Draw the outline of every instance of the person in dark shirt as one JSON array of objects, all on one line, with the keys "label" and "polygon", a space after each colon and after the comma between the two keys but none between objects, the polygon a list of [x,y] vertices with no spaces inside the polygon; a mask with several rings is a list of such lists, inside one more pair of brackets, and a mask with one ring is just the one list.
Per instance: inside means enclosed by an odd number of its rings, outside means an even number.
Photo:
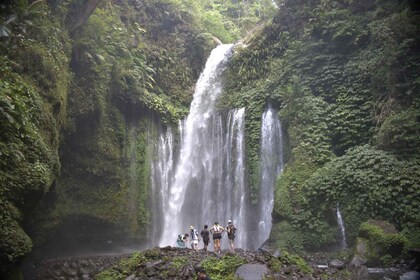
[{"label": "person in dark shirt", "polygon": [[235,233],[237,229],[233,224],[231,220],[229,220],[227,225],[226,230],[228,234],[228,242],[230,246],[230,250],[233,251],[234,251],[234,245]]},{"label": "person in dark shirt", "polygon": [[210,241],[210,237],[209,235],[210,233],[208,229],[208,225],[204,225],[204,229],[202,230],[200,234],[202,238],[204,245],[203,251],[207,251],[207,248]]}]

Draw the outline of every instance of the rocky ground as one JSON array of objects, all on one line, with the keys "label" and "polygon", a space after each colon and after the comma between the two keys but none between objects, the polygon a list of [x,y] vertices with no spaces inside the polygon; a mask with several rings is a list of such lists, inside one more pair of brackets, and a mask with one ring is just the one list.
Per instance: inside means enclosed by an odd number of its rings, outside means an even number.
[{"label": "rocky ground", "polygon": [[226,250],[219,254],[201,251],[196,252],[190,249],[183,249],[171,247],[156,248],[129,255],[107,256],[87,256],[48,260],[44,261],[34,268],[33,274],[25,279],[58,279],[62,280],[93,279],[124,279],[128,280],[141,279],[196,279],[195,268],[204,267],[213,279],[234,279],[235,273],[245,279],[261,279],[261,273],[266,272],[265,279],[358,279],[357,275],[346,269],[344,263],[338,260],[324,266],[310,265],[298,257],[286,254],[279,255],[263,250],[253,252],[237,249],[234,253]]},{"label": "rocky ground", "polygon": [[46,260],[36,264],[31,264],[31,267],[26,269],[24,278],[29,280],[42,279],[94,279],[94,275],[95,275],[104,270],[118,264],[122,260],[131,256],[126,254],[124,255],[114,255],[92,256],[83,256],[64,258]]}]

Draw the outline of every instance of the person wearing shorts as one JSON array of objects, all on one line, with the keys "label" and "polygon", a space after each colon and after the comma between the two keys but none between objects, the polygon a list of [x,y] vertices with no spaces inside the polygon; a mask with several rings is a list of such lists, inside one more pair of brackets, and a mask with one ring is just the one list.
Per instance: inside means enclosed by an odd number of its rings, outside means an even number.
[{"label": "person wearing shorts", "polygon": [[233,251],[234,251],[234,245],[235,233],[237,229],[233,224],[231,220],[229,220],[226,229],[228,236],[228,242],[230,246],[230,250]]},{"label": "person wearing shorts", "polygon": [[211,229],[210,228],[210,233],[212,234],[214,242],[214,252],[219,253],[221,253],[221,246],[220,244],[221,240],[223,231],[224,233],[224,228],[221,226],[220,226],[218,222],[215,222]]}]

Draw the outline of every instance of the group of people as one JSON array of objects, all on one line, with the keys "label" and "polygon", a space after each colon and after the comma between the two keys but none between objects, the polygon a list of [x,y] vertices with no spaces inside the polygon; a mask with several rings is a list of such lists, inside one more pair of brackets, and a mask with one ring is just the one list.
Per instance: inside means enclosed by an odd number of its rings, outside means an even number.
[{"label": "group of people", "polygon": [[[206,251],[208,246],[210,242],[210,234],[212,235],[214,244],[214,252],[221,253],[221,244],[220,244],[223,232],[227,232],[228,242],[232,251],[234,250],[234,245],[235,233],[237,229],[233,224],[231,220],[229,220],[226,229],[217,222],[216,221],[209,231],[208,225],[204,225],[203,229],[200,233],[201,238],[204,244],[203,250]],[[190,240],[191,248],[197,251],[198,250],[199,236],[198,231],[193,227],[195,226],[190,226],[190,232],[182,235],[178,235],[177,243],[178,247],[185,248],[188,240]]]}]

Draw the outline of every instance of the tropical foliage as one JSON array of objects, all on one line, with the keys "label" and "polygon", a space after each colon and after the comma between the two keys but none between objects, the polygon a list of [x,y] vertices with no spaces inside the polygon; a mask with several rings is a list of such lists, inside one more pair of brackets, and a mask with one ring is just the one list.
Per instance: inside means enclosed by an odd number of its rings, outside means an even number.
[{"label": "tropical foliage", "polygon": [[[414,238],[419,230],[418,200],[411,198],[418,191],[417,173],[419,152],[417,143],[419,138],[418,99],[413,93],[418,91],[418,77],[413,70],[418,68],[418,28],[415,24],[419,19],[409,2],[373,1],[285,1],[277,1],[281,7],[273,20],[244,41],[244,47],[239,48],[230,66],[227,90],[220,106],[248,106],[248,143],[250,143],[249,170],[252,174],[258,173],[258,169],[252,167],[257,158],[259,141],[258,136],[260,125],[259,118],[266,103],[280,108],[280,117],[287,132],[288,161],[276,187],[274,215],[278,223],[272,231],[273,242],[284,248],[299,250],[321,248],[338,237],[334,210],[339,205],[344,217],[349,239],[353,242],[360,224],[367,218],[384,219],[394,223]],[[251,186],[259,186],[251,180]]]}]

